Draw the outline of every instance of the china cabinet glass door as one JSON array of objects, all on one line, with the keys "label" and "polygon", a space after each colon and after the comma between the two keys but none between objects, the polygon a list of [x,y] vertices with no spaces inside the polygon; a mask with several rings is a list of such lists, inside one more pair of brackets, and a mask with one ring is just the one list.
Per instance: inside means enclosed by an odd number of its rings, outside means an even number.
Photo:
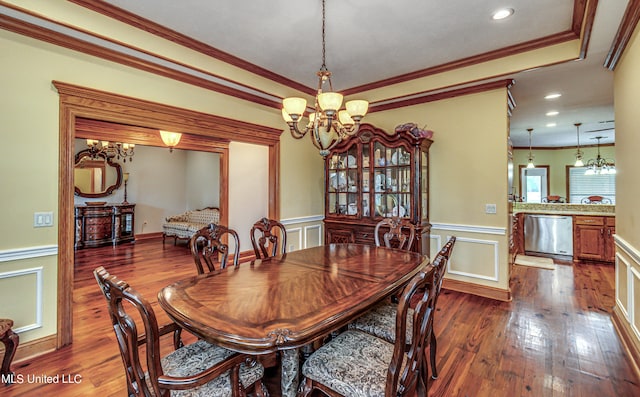
[{"label": "china cabinet glass door", "polygon": [[374,213],[376,217],[410,217],[412,212],[411,191],[411,157],[409,152],[403,146],[395,148],[385,146],[385,144],[375,141],[373,149],[373,155],[374,159],[373,168],[374,202]]},{"label": "china cabinet glass door", "polygon": [[334,153],[330,160],[329,165],[327,193],[328,213],[340,215],[357,216],[360,214],[361,208],[358,203],[361,192],[359,184],[358,169],[358,155],[357,146],[353,145],[343,152]]}]

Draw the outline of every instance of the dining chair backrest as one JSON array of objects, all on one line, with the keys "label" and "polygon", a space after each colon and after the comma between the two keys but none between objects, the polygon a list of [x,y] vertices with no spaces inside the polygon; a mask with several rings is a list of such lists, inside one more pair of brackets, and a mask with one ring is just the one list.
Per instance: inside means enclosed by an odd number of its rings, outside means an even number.
[{"label": "dining chair backrest", "polygon": [[189,244],[194,261],[198,274],[202,274],[216,270],[216,264],[219,264],[220,269],[226,268],[229,254],[229,245],[222,237],[232,238],[234,244],[233,257],[233,263],[236,268],[239,263],[239,253],[240,243],[238,235],[235,231],[224,226],[212,223],[196,232],[190,239]]},{"label": "dining chair backrest", "polygon": [[286,253],[287,235],[285,226],[281,223],[273,219],[269,219],[265,217],[257,221],[252,227],[250,232],[252,245],[255,253],[256,259],[266,259],[278,255],[278,247],[281,254]]},{"label": "dining chair backrest", "polygon": [[376,246],[384,246],[388,248],[396,248],[406,250],[411,250],[415,239],[415,226],[406,218],[394,217],[390,217],[384,219],[377,223],[374,229],[374,238]]},{"label": "dining chair backrest", "polygon": [[582,204],[611,204],[611,199],[598,195],[594,195],[583,198],[581,201]]},{"label": "dining chair backrest", "polygon": [[435,259],[434,262],[434,267],[436,267],[435,284],[436,282],[436,295],[440,295],[440,291],[442,287],[444,275],[456,241],[456,236],[451,236],[445,245],[441,249],[436,256],[436,260],[439,256],[440,257],[444,258],[440,261],[438,266],[435,266]]},{"label": "dining chair backrest", "polygon": [[[156,317],[152,308],[148,301],[126,283],[115,276],[110,275],[102,266],[94,270],[94,275],[108,303],[108,310],[119,347],[125,370],[128,389],[130,394],[135,391],[134,395],[162,395],[156,387],[150,391],[141,357],[144,353],[141,347],[146,344],[146,363],[149,379],[153,380],[163,375],[163,371],[160,360],[160,344],[159,339],[160,333]],[[137,327],[141,324],[126,312],[129,307],[136,308],[143,325],[141,333]],[[176,332],[179,340],[179,330],[177,326],[172,331]],[[176,334],[174,334],[174,348],[176,344]]]},{"label": "dining chair backrest", "polygon": [[[405,287],[399,299],[396,313],[395,338],[393,355],[387,372],[386,391],[385,396],[403,396],[410,391],[415,390],[420,381],[426,381],[423,377],[424,366],[426,365],[424,353],[433,332],[433,320],[436,290],[435,277],[435,264],[429,265],[415,276]],[[410,343],[407,343],[406,333],[407,329],[407,318],[411,313],[410,308],[412,300],[418,293],[422,294],[420,300],[417,301],[413,310],[413,326]]]}]

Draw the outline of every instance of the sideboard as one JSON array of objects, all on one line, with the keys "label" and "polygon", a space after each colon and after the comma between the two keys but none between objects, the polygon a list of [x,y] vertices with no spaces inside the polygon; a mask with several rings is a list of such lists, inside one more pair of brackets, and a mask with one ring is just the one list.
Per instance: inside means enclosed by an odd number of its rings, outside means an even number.
[{"label": "sideboard", "polygon": [[102,205],[75,205],[75,248],[96,247],[108,245],[114,245],[135,240],[134,231],[134,213],[135,204],[124,204],[106,203]]}]

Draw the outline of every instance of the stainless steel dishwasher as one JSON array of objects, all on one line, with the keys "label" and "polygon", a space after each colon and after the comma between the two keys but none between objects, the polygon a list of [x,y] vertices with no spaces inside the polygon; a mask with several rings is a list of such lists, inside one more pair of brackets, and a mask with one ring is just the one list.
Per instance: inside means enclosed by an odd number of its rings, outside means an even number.
[{"label": "stainless steel dishwasher", "polygon": [[573,222],[571,216],[553,215],[545,215],[525,214],[524,219],[524,228],[525,252],[541,253],[558,255],[573,256]]}]

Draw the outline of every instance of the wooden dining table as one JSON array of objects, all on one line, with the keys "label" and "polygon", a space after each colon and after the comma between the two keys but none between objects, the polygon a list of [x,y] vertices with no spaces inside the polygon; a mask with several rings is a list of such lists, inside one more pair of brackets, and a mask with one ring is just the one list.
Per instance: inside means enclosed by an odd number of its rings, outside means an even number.
[{"label": "wooden dining table", "polygon": [[281,355],[283,396],[295,396],[299,381],[299,348],[309,344],[344,326],[402,287],[430,261],[427,257],[417,253],[380,247],[349,243],[325,245],[296,251],[266,259],[256,260],[206,274],[184,279],[167,286],[158,293],[159,304],[176,323],[204,340],[235,351],[258,355],[279,351]]}]

